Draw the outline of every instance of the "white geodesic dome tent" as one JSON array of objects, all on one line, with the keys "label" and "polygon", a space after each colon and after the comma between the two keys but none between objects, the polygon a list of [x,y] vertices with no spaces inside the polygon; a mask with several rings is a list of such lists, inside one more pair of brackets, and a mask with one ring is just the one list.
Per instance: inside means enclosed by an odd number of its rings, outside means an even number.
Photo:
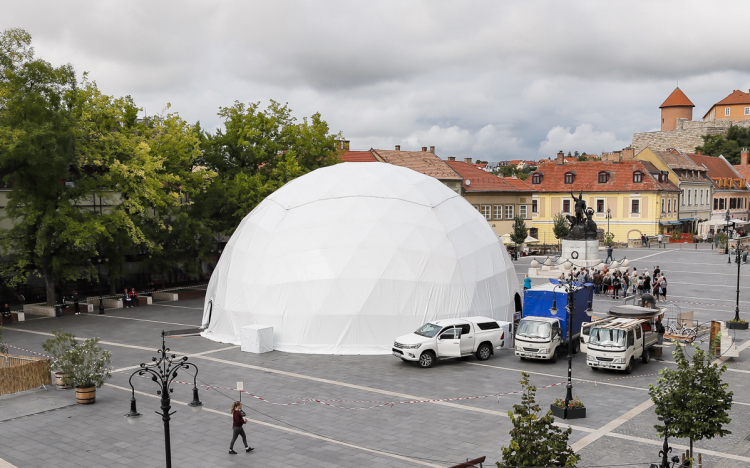
[{"label": "white geodesic dome tent", "polygon": [[240,328],[246,325],[272,325],[275,349],[288,352],[344,354],[388,354],[395,337],[415,330],[427,321],[468,316],[486,316],[508,321],[512,319],[518,282],[510,257],[483,216],[459,195],[434,178],[403,167],[374,163],[344,163],[313,171],[281,187],[245,217],[229,241],[211,277],[207,291],[203,319],[204,337],[221,342],[239,344]]}]

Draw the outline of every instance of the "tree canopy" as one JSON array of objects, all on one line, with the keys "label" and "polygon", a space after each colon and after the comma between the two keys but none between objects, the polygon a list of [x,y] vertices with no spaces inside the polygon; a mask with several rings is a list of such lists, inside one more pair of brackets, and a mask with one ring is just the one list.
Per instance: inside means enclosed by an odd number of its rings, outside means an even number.
[{"label": "tree canopy", "polygon": [[740,164],[740,156],[742,148],[750,148],[750,127],[743,127],[733,126],[729,128],[726,138],[722,135],[703,135],[704,145],[696,147],[696,151],[701,150],[707,155],[716,156],[722,155],[728,160],[730,164],[736,165]]},{"label": "tree canopy", "polygon": [[138,119],[141,110],[130,96],[118,97],[104,95],[85,73],[79,82],[72,65],[55,66],[35,56],[29,33],[20,29],[10,29],[0,33],[0,178],[9,191],[5,214],[13,226],[0,232],[0,245],[5,253],[0,268],[5,283],[20,284],[36,273],[44,279],[48,304],[56,302],[55,287],[62,281],[97,280],[94,258],[105,258],[110,279],[127,275],[126,265],[134,257],[140,257],[142,267],[152,272],[165,272],[178,268],[189,274],[200,274],[201,264],[255,206],[286,182],[317,168],[339,162],[335,148],[335,136],[318,113],[297,122],[288,106],[274,101],[263,111],[258,103],[236,104],[218,110],[224,126],[212,132],[187,123],[176,113],[168,113],[169,104],[161,114]]}]

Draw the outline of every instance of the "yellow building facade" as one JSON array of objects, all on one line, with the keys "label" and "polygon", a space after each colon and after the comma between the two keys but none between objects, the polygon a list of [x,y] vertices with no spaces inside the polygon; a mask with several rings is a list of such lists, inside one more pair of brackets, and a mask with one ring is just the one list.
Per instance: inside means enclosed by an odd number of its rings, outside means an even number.
[{"label": "yellow building facade", "polygon": [[558,243],[553,230],[555,214],[574,215],[575,202],[570,192],[577,197],[581,194],[592,212],[592,218],[602,233],[612,232],[616,242],[625,242],[629,239],[639,239],[641,235],[652,236],[657,235],[663,226],[677,225],[677,204],[679,189],[670,182],[666,171],[659,170],[648,162],[631,160],[618,162],[602,161],[590,161],[560,164],[556,163],[542,164],[529,178],[532,188],[536,189],[531,200],[531,216],[541,242],[548,244]]}]

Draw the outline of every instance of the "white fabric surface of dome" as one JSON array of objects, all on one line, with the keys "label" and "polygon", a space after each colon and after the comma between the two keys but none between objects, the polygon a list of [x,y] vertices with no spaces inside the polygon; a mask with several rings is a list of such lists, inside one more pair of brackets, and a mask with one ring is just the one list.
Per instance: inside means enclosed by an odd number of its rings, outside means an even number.
[{"label": "white fabric surface of dome", "polygon": [[395,337],[410,332],[431,320],[472,316],[486,316],[511,321],[519,283],[511,259],[484,217],[459,195],[435,179],[409,169],[384,163],[343,163],[313,171],[286,184],[263,201],[245,217],[231,237],[211,277],[206,296],[203,320],[205,338],[239,345],[240,327],[253,324],[273,326],[275,350],[305,353],[354,354],[388,354]]}]

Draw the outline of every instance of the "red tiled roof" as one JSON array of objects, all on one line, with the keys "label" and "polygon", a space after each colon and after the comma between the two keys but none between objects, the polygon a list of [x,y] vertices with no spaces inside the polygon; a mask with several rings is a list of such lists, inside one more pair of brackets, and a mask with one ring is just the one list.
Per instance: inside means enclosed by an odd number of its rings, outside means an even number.
[{"label": "red tiled roof", "polygon": [[707,169],[707,174],[714,182],[716,188],[719,189],[718,179],[727,179],[732,180],[732,189],[746,189],[746,185],[739,180],[742,178],[734,169],[732,165],[722,157],[716,157],[712,156],[687,153],[688,157],[693,160],[696,164],[705,166]]},{"label": "red tiled roof", "polygon": [[341,157],[342,161],[347,162],[375,162],[378,160],[368,151],[346,151]]},{"label": "red tiled roof", "polygon": [[734,169],[746,180],[750,180],[750,165],[733,165]]},{"label": "red tiled roof", "polygon": [[408,151],[382,150],[370,149],[371,154],[384,162],[403,167],[406,167],[429,176],[442,180],[449,180],[460,181],[463,179],[442,160],[433,153],[424,151]]},{"label": "red tiled roof", "polygon": [[506,192],[532,191],[531,187],[521,187],[508,183],[506,178],[501,178],[488,173],[476,167],[472,164],[460,161],[444,161],[447,165],[463,178],[462,189],[467,192],[495,192],[499,191]]},{"label": "red tiled roof", "polygon": [[734,90],[731,94],[722,100],[715,104],[716,105],[746,104],[750,104],[750,94],[743,92],[739,90]]},{"label": "red tiled roof", "polygon": [[[680,191],[672,182],[660,182],[649,172],[658,170],[650,163],[636,160],[627,160],[618,162],[604,161],[583,161],[570,164],[545,163],[539,166],[537,170],[530,175],[529,182],[531,187],[541,192],[560,192],[567,191],[602,192],[618,191],[633,192],[665,190],[666,191]],[[598,174],[603,171],[609,172],[609,181],[605,183],[598,183]],[[639,183],[633,182],[633,175],[637,170],[644,173],[643,181]],[[530,183],[534,173],[544,174],[540,184]],[[569,172],[573,172],[575,176],[572,184],[565,184],[565,174]]]},{"label": "red tiled roof", "polygon": [[516,177],[503,177],[502,179],[507,183],[521,191],[535,191],[535,188],[528,182]]},{"label": "red tiled roof", "polygon": [[671,107],[677,107],[684,106],[695,107],[694,105],[679,87],[673,91],[660,107],[660,108]]}]

